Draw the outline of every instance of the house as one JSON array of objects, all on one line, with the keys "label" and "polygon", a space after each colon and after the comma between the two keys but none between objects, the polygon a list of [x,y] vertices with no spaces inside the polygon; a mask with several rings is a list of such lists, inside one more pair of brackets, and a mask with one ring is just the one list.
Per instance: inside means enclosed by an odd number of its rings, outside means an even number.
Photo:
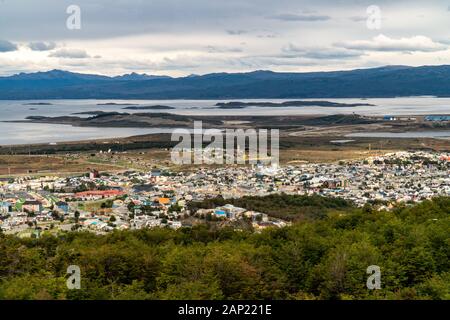
[{"label": "house", "polygon": [[221,207],[217,207],[214,211],[214,215],[217,217],[223,217],[228,218],[233,220],[237,218],[237,216],[239,216],[243,214],[247,210],[243,208],[236,207],[230,204],[226,204],[226,205]]},{"label": "house", "polygon": [[158,201],[159,205],[169,205],[171,202],[172,201],[168,198],[158,198]]},{"label": "house", "polygon": [[168,224],[170,228],[174,229],[178,229],[182,227],[182,223],[179,221],[169,221]]},{"label": "house", "polygon": [[119,190],[97,190],[95,191],[90,191],[80,192],[75,194],[75,198],[79,199],[92,200],[97,200],[107,198],[115,197],[123,195],[125,193]]},{"label": "house", "polygon": [[22,210],[25,211],[29,212],[40,213],[42,210],[42,204],[40,201],[36,200],[26,200],[23,204],[22,206]]},{"label": "house", "polygon": [[12,204],[8,202],[0,202],[0,215],[6,215],[10,212],[12,211]]},{"label": "house", "polygon": [[214,214],[217,217],[226,218],[227,216],[227,212],[223,210],[216,210],[215,209]]},{"label": "house", "polygon": [[324,188],[332,189],[336,189],[345,188],[349,186],[348,180],[342,179],[331,179],[324,182],[323,185]]},{"label": "house", "polygon": [[89,173],[89,178],[92,180],[100,177],[100,176],[99,172],[95,169],[91,169]]},{"label": "house", "polygon": [[161,171],[159,170],[152,170],[151,174],[150,175],[150,182],[155,183],[159,181],[161,176]]},{"label": "house", "polygon": [[161,176],[161,171],[159,170],[152,170],[151,172],[151,176],[157,177]]},{"label": "house", "polygon": [[57,202],[56,205],[57,209],[65,214],[67,214],[69,210],[69,206],[68,203],[61,201]]},{"label": "house", "polygon": [[124,205],[124,201],[120,200],[117,200],[113,201],[113,208],[117,208],[120,207]]}]

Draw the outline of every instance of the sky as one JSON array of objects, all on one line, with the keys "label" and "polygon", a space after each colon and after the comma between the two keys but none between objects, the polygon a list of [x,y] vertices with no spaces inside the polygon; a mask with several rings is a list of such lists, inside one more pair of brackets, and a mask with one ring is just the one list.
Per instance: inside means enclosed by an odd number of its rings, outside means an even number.
[{"label": "sky", "polygon": [[392,65],[435,65],[450,64],[450,1],[396,0],[220,0],[0,0],[0,75],[61,69],[75,72],[114,75],[136,72],[158,75],[182,76],[218,72],[245,72],[259,70],[298,72],[344,70]]}]

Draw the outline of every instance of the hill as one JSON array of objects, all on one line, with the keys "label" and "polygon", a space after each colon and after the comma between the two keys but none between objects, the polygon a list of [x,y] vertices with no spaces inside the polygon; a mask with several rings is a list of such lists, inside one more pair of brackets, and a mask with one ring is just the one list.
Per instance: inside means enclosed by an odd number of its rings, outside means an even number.
[{"label": "hill", "polygon": [[[46,234],[38,239],[29,239],[0,234],[0,299],[36,300],[51,299],[86,300],[139,300],[143,299],[164,300],[196,300],[213,299],[258,300],[307,299],[409,300],[450,299],[450,285],[449,198],[439,198],[412,206],[401,206],[391,211],[375,211],[372,207],[358,208],[341,206],[321,219],[301,221],[282,229],[268,229],[258,233],[215,228],[209,224],[175,230],[155,228],[132,231],[117,231],[104,235],[82,232],[64,232],[55,236]],[[80,290],[68,290],[66,285],[68,265],[78,265],[82,271],[82,285]],[[366,286],[368,276],[366,269],[373,265],[381,267],[381,290],[368,290]],[[321,201],[300,199],[296,204],[297,208],[313,204],[328,207],[335,207],[335,201],[325,199]]]},{"label": "hill", "polygon": [[114,77],[75,73],[57,70],[27,74],[23,73],[8,77],[0,77],[0,99],[240,99],[271,99],[326,98],[388,97],[430,95],[444,97],[450,96],[450,65],[416,67],[394,66],[346,71],[300,73],[280,73],[269,71],[257,71],[246,73],[215,73],[192,77],[192,76],[177,78],[133,74]]}]

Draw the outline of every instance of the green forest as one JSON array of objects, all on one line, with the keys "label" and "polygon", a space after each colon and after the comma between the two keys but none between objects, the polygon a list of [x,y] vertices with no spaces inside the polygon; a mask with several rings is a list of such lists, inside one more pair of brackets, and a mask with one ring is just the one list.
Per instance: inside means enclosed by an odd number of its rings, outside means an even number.
[{"label": "green forest", "polygon": [[[85,232],[70,232],[43,236],[37,239],[0,234],[0,299],[236,299],[297,299],[304,300],[327,299],[345,300],[356,299],[450,299],[450,198],[443,197],[413,205],[400,205],[390,211],[379,211],[372,207],[357,208],[347,203],[313,199],[314,204],[327,207],[320,219],[291,219],[295,222],[289,227],[268,229],[258,233],[250,230],[238,231],[206,223],[192,228],[116,231],[103,235]],[[69,290],[66,285],[68,265],[78,265],[81,271],[81,290]],[[381,290],[367,289],[367,266],[376,265],[381,268]],[[295,214],[290,203],[285,203],[289,215]],[[262,205],[254,199],[254,206]],[[306,200],[305,205],[312,205]]]},{"label": "green forest", "polygon": [[283,194],[273,194],[261,197],[255,196],[246,196],[241,198],[231,199],[225,199],[221,196],[209,199],[199,202],[189,202],[188,207],[193,213],[199,209],[211,209],[228,204],[254,211],[263,212],[273,217],[289,221],[297,221],[307,219],[321,219],[327,217],[327,213],[331,210],[342,209],[348,209],[352,207],[352,203],[344,199],[333,197],[325,197],[318,195],[313,195],[309,196],[303,195],[290,195],[282,193]]}]

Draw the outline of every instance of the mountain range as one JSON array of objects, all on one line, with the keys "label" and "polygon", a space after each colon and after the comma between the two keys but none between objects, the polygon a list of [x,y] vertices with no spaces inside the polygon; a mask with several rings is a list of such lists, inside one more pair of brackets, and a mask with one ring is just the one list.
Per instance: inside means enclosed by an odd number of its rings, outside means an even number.
[{"label": "mountain range", "polygon": [[347,71],[292,73],[265,71],[257,71],[245,73],[215,73],[175,78],[167,76],[158,76],[134,73],[112,77],[100,75],[75,73],[67,71],[57,70],[33,73],[22,73],[11,76],[0,77],[0,100],[61,99],[246,99],[284,99],[307,98],[354,98],[420,96],[428,95],[433,96],[450,97],[450,65],[413,67],[405,66],[390,66],[367,69],[359,69]]}]

